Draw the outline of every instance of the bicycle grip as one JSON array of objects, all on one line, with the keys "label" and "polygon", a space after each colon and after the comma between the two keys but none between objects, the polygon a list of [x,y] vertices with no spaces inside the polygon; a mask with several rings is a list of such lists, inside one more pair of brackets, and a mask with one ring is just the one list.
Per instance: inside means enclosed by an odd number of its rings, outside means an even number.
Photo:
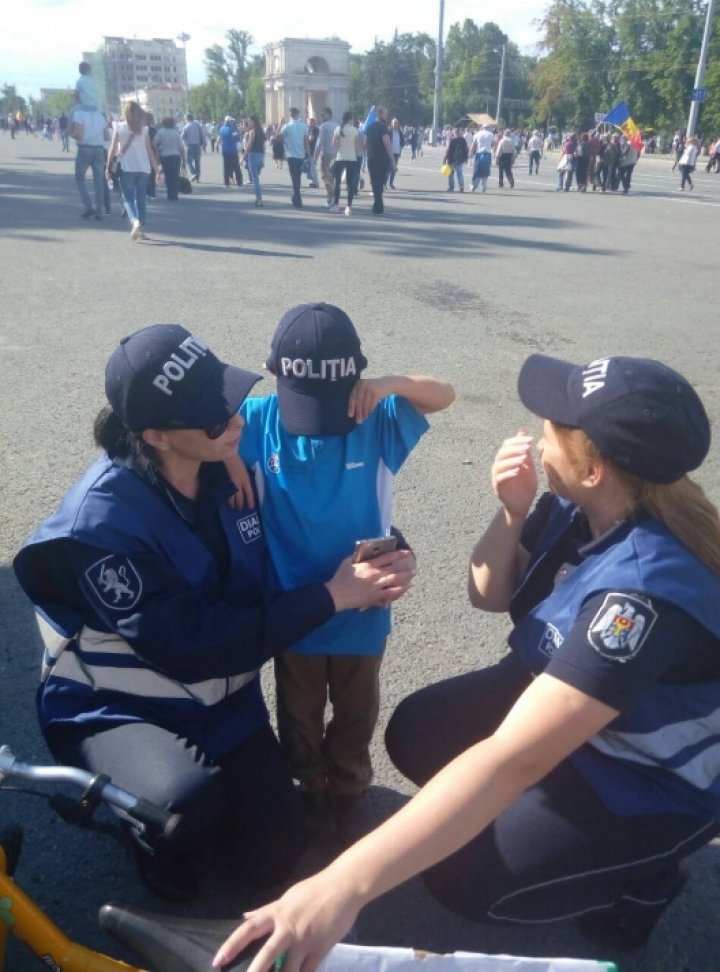
[{"label": "bicycle grip", "polygon": [[153,832],[168,840],[172,838],[182,820],[182,814],[166,810],[140,797],[132,809],[126,811],[130,816],[151,828]]}]

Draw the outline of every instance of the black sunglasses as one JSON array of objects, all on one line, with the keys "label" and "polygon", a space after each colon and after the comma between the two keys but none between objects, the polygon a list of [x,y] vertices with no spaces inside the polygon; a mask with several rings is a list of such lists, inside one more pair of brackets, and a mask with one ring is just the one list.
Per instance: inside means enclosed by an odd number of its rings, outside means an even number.
[{"label": "black sunglasses", "polygon": [[[224,434],[232,420],[232,416],[222,422],[204,429],[206,436],[211,440],[215,440]],[[194,428],[181,422],[170,421],[166,428],[179,430],[183,429]]]},{"label": "black sunglasses", "polygon": [[204,430],[207,437],[211,440],[216,440],[228,429],[231,419],[230,417],[221,423],[212,426]]}]

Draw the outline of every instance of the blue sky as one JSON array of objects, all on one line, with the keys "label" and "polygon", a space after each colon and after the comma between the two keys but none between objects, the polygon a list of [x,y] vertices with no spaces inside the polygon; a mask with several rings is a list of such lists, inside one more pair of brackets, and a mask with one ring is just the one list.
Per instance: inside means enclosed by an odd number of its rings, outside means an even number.
[{"label": "blue sky", "polygon": [[[148,0],[124,0],[118,4],[99,3],[95,0],[15,0],[4,10],[0,44],[0,83],[16,84],[20,94],[37,96],[40,86],[73,86],[82,50],[95,50],[104,35],[148,37],[175,37],[184,31],[192,37],[187,43],[190,85],[204,81],[203,54],[205,47],[221,42],[228,27],[250,31],[258,51],[266,44],[284,37],[323,37],[336,35],[349,42],[356,53],[369,49],[376,38],[389,41],[396,27],[400,32],[423,31],[437,36],[440,0],[406,0],[404,4],[388,5],[387,0],[362,0],[361,4],[319,0],[303,3],[296,0],[279,0],[242,7],[225,3],[176,0],[171,4]],[[541,0],[505,0],[493,13],[478,3],[465,0],[445,0],[445,27],[471,16],[479,24],[492,18],[511,39],[529,53],[537,41],[537,29],[532,22],[541,16],[547,4]]]}]

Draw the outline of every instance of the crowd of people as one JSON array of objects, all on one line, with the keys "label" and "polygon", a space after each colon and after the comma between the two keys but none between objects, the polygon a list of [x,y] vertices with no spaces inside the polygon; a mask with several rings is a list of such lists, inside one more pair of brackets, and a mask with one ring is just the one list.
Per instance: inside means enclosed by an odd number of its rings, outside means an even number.
[{"label": "crowd of people", "polygon": [[[203,155],[207,152],[222,154],[224,187],[252,183],[256,207],[263,207],[262,173],[269,144],[276,167],[287,165],[291,186],[291,206],[303,208],[302,179],[311,188],[324,190],[329,213],[352,216],[354,203],[368,173],[373,200],[371,214],[384,216],[384,191],[396,189],[396,176],[403,151],[409,151],[411,163],[422,156],[424,143],[438,141],[443,147],[443,170],[448,177],[447,192],[466,191],[465,168],[470,167],[470,190],[486,192],[493,165],[497,171],[499,189],[514,188],[516,165],[525,152],[529,176],[539,175],[541,161],[557,147],[562,150],[556,168],[558,191],[591,191],[629,193],[635,167],[643,147],[623,134],[597,131],[559,133],[489,125],[451,127],[437,133],[423,127],[404,125],[379,105],[362,121],[348,112],[336,120],[330,106],[323,107],[320,118],[302,118],[300,110],[292,107],[290,120],[263,125],[258,115],[238,120],[227,114],[222,123],[201,121],[188,112],[183,122],[169,115],[156,126],[153,114],[134,101],[126,102],[121,120],[102,114],[89,63],[81,62],[75,89],[76,102],[69,114],[39,123],[45,138],[60,137],[63,151],[70,151],[70,139],[76,140],[75,178],[83,207],[82,218],[100,220],[111,213],[110,185],[121,193],[121,214],[128,218],[132,241],[146,239],[147,197],[155,197],[158,184],[164,186],[168,201],[175,202],[201,180]],[[674,166],[681,171],[680,190],[694,189],[692,175],[702,148],[701,140],[678,131],[673,140]],[[32,135],[34,124],[19,112],[2,121],[13,138],[21,126]],[[709,145],[706,172],[720,171],[717,139]],[[88,169],[92,171],[94,200],[90,198],[85,181]]]}]

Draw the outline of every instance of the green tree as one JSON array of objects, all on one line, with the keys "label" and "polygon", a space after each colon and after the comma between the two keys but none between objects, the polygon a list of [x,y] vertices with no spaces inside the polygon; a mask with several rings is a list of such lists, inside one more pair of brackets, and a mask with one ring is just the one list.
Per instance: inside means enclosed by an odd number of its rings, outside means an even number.
[{"label": "green tree", "polygon": [[[231,29],[225,33],[226,46],[214,45],[205,51],[206,84],[212,86],[200,96],[215,105],[222,99],[226,107],[223,114],[230,113],[235,117],[248,114],[264,115],[264,90],[262,83],[264,72],[264,58],[260,55],[250,55],[249,50],[253,42],[252,35],[247,31]],[[213,114],[217,118],[223,115]]]},{"label": "green tree", "polygon": [[21,96],[17,94],[15,85],[3,84],[0,90],[0,112],[4,115],[11,113],[14,115],[19,111],[24,114],[28,114],[28,108],[26,100]]},{"label": "green tree", "polygon": [[390,115],[398,117],[403,124],[424,124],[431,118],[435,51],[434,44],[427,34],[401,34],[396,33],[391,43],[377,41],[372,49],[365,54],[351,56],[350,107],[361,118],[372,104],[385,104],[388,108]]},{"label": "green tree", "polygon": [[537,63],[532,76],[532,88],[535,94],[534,117],[541,119],[553,117],[561,127],[571,126],[581,129],[593,127],[595,112],[610,109],[616,91],[617,43],[612,25],[607,21],[599,4],[593,10],[590,4],[579,0],[554,0],[539,23],[542,32],[541,49],[546,54]]},{"label": "green tree", "polygon": [[503,45],[505,48],[505,60],[502,114],[506,120],[517,120],[518,114],[529,109],[531,96],[530,87],[530,73],[535,59],[521,55],[517,46],[509,40],[496,23],[488,22],[479,27],[469,18],[461,24],[454,24],[449,29],[445,46],[445,65],[442,95],[444,121],[451,123],[469,112],[487,112],[496,116]]},{"label": "green tree", "polygon": [[65,91],[58,91],[52,92],[46,96],[42,105],[42,109],[45,117],[51,119],[56,117],[63,113],[67,114],[75,103],[75,96],[72,88]]}]

